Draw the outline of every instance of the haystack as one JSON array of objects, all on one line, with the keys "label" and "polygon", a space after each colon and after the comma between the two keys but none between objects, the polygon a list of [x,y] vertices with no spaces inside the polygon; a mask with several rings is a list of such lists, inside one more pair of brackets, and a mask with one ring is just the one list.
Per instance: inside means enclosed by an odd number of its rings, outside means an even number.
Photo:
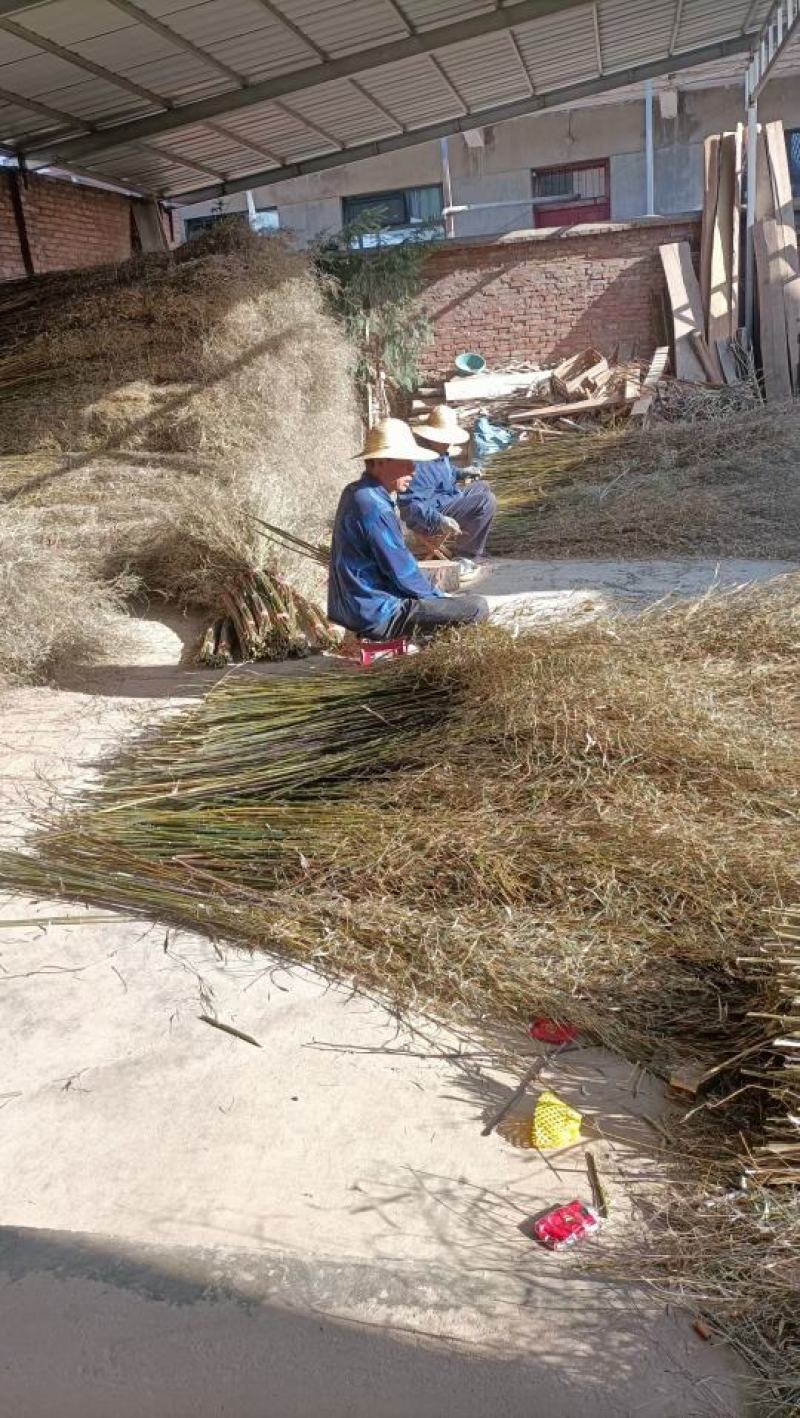
[{"label": "haystack", "polygon": [[595,433],[565,433],[542,442],[521,442],[496,456],[486,471],[500,500],[490,548],[494,554],[537,557],[564,556],[722,556],[796,560],[800,543],[800,463],[796,454],[800,437],[800,406],[732,413],[713,419],[657,424],[643,428],[631,425]]},{"label": "haystack", "polygon": [[[170,254],[151,254],[110,268],[32,279],[0,294],[0,385],[5,406],[0,438],[0,495],[9,505],[37,510],[49,537],[80,553],[102,577],[115,576],[121,567],[137,574],[146,592],[216,611],[230,583],[266,558],[254,518],[258,516],[317,541],[330,524],[358,440],[351,348],[325,307],[325,293],[306,255],[290,250],[282,238],[256,236],[243,227],[223,228]],[[307,564],[271,547],[268,567],[289,575],[296,590],[319,595],[322,578]]]}]

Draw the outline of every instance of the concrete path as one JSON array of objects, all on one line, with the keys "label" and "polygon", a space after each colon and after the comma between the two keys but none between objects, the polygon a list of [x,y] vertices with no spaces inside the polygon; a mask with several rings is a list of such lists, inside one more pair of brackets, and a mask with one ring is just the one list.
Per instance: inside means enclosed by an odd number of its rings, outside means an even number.
[{"label": "concrete path", "polygon": [[[544,1254],[518,1229],[528,1216],[554,1201],[588,1196],[582,1145],[552,1158],[555,1172],[525,1144],[536,1087],[496,1134],[482,1137],[480,1128],[514,1084],[476,1042],[417,1019],[402,1026],[378,1003],[269,957],[213,944],[191,933],[65,904],[0,900],[0,1018],[5,1046],[0,1074],[0,1418],[451,1418],[625,1418],[684,1418],[747,1413],[740,1368],[726,1350],[698,1339],[686,1314],[669,1312],[650,1293],[576,1270],[575,1259]],[[214,679],[179,665],[181,637],[164,625],[142,628],[142,664],[94,670],[79,688],[14,690],[0,703],[0,747],[6,767],[1,802],[4,840],[17,839],[43,807],[90,778],[96,761],[142,724],[185,705]],[[608,1241],[625,1231],[633,1186],[659,1185],[663,1141],[650,1120],[673,1110],[653,1078],[634,1091],[629,1067],[598,1050],[578,1049],[550,1065],[541,1078],[578,1106],[613,1203]],[[197,1017],[209,1012],[257,1037],[260,1050],[210,1028]]]}]

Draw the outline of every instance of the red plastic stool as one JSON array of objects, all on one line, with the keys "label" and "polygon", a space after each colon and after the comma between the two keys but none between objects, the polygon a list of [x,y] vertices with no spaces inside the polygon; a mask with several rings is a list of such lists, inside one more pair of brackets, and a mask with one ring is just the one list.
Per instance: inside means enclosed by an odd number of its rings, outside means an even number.
[{"label": "red plastic stool", "polygon": [[402,637],[385,641],[359,640],[358,644],[360,663],[363,667],[367,667],[375,663],[408,655],[409,642],[406,638]]}]

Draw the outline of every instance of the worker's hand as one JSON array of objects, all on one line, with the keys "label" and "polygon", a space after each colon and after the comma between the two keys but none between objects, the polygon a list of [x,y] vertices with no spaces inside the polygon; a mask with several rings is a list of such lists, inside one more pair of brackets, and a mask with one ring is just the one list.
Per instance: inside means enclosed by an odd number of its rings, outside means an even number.
[{"label": "worker's hand", "polygon": [[461,534],[461,529],[460,525],[454,518],[442,515],[440,519],[441,528],[450,534],[457,536]]}]

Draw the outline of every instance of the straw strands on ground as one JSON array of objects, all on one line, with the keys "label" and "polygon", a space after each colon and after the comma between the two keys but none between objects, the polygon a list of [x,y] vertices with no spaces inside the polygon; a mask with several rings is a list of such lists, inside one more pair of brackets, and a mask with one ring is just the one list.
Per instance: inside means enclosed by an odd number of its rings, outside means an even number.
[{"label": "straw strands on ground", "polygon": [[[772,1027],[756,1016],[775,1001],[776,980],[745,962],[758,953],[772,915],[799,898],[800,728],[796,713],[800,576],[629,617],[550,626],[515,640],[483,626],[373,673],[319,667],[291,680],[232,675],[201,705],[132,747],[94,794],[19,853],[0,853],[0,883],[18,892],[65,896],[198,928],[254,947],[277,950],[406,1006],[420,1006],[475,1027],[525,1024],[535,1012],[568,1019],[587,1033],[668,1076],[687,1057],[709,1066],[731,1059],[703,1100],[712,1156],[704,1163],[710,1183],[730,1186],[767,1130],[784,1082],[741,1092],[740,1053],[758,1067]],[[790,1276],[779,1267],[769,1275],[769,1301],[755,1314],[747,1288],[765,1244],[783,1262],[779,1232],[754,1220],[733,1259],[702,1253],[688,1241],[676,1252],[666,1236],[649,1269],[660,1274],[665,1255],[694,1268],[685,1285],[721,1294],[755,1326],[764,1366],[771,1346],[780,1374],[792,1326]],[[687,1124],[682,1152],[696,1141]]]},{"label": "straw strands on ground", "polygon": [[9,511],[25,511],[47,542],[78,553],[97,577],[113,579],[122,570],[136,575],[144,593],[217,611],[237,580],[265,562],[306,596],[321,594],[322,573],[261,538],[255,519],[262,516],[293,533],[320,539],[333,516],[340,489],[351,475],[358,428],[352,377],[353,352],[325,306],[325,293],[307,257],[277,239],[224,228],[171,254],[152,254],[117,266],[20,282],[0,294],[0,384],[5,405],[0,437],[0,497]]},{"label": "straw strands on ground", "polygon": [[623,620],[550,628],[512,642],[501,631],[467,635],[378,675],[323,671],[289,682],[232,679],[193,714],[172,722],[108,778],[100,798],[38,841],[33,855],[3,858],[4,880],[25,888],[55,889],[204,924],[253,943],[287,948],[404,1000],[416,999],[444,1012],[520,1022],[535,1004],[565,1011],[600,1038],[666,1068],[689,1029],[713,1062],[729,1054],[731,1020],[753,1000],[734,963],[763,934],[764,912],[794,898],[799,868],[795,833],[800,752],[793,722],[800,585],[790,577],[767,587]]},{"label": "straw strands on ground", "polygon": [[495,554],[521,556],[735,556],[793,560],[800,544],[800,467],[796,452],[800,435],[800,409],[793,406],[671,424],[661,423],[642,429],[632,425],[593,434],[579,433],[517,444],[493,458],[487,470],[500,505],[489,549]]}]

